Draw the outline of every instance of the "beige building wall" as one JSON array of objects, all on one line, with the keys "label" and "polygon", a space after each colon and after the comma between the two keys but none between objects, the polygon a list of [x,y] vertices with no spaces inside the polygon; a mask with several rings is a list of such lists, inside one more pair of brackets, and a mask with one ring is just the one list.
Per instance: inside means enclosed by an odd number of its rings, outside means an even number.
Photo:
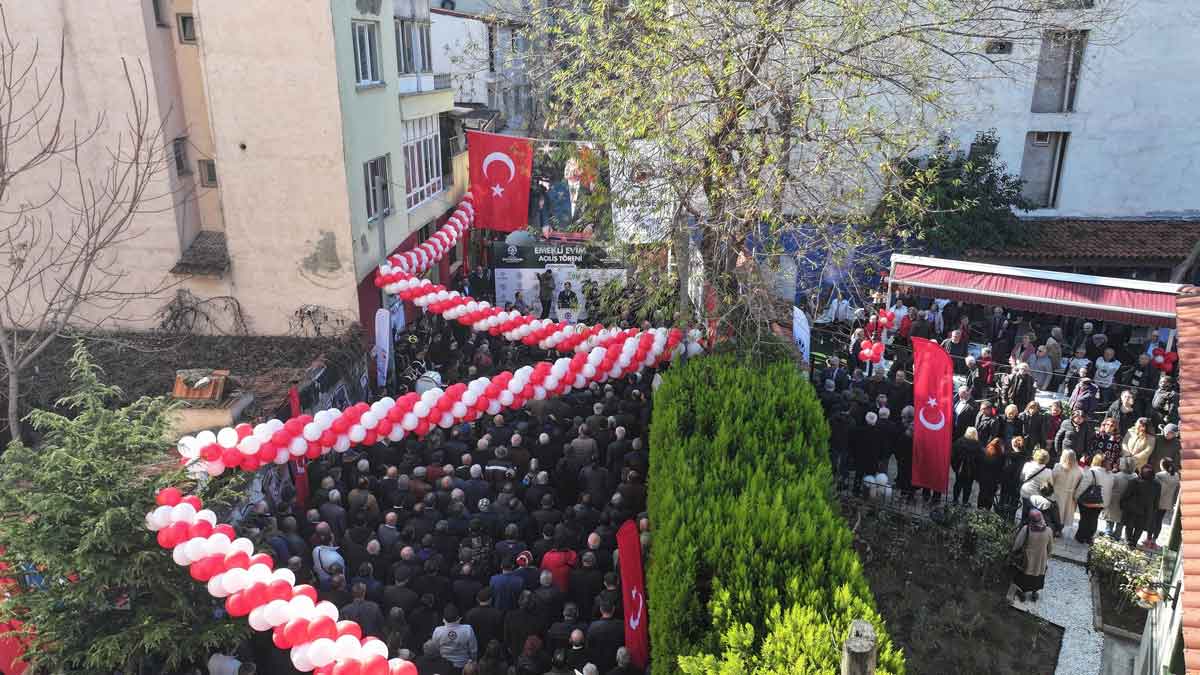
[{"label": "beige building wall", "polygon": [[201,30],[202,59],[220,180],[231,266],[231,292],[239,300],[254,333],[271,334],[293,332],[303,311],[314,308],[347,321],[357,320],[356,280],[342,136],[332,18],[328,1],[289,3],[284,11],[273,0],[195,0],[195,11]]}]

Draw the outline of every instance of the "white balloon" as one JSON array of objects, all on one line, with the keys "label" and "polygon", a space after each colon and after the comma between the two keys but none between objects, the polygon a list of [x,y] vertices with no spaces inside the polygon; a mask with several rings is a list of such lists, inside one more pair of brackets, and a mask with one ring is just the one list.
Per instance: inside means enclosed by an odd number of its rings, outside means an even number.
[{"label": "white balloon", "polygon": [[371,412],[369,411],[364,413],[360,419],[359,424],[361,426],[365,429],[372,429],[379,423],[379,417]]},{"label": "white balloon", "polygon": [[334,641],[326,638],[322,638],[312,642],[307,655],[315,667],[321,667],[333,662],[335,656],[334,651],[335,645]]},{"label": "white balloon", "polygon": [[362,648],[360,640],[352,635],[344,635],[339,637],[335,641],[334,650],[335,658],[340,661],[360,658]]},{"label": "white balloon", "polygon": [[233,428],[225,427],[220,430],[217,435],[217,443],[223,448],[232,448],[236,446],[238,442],[238,434]]},{"label": "white balloon", "polygon": [[191,561],[187,554],[186,546],[182,545],[176,545],[172,551],[172,558],[175,563],[180,566],[187,566]]},{"label": "white balloon", "polygon": [[347,451],[351,445],[350,439],[345,435],[339,435],[335,443],[334,448],[335,451],[341,453]]},{"label": "white balloon", "polygon": [[[500,392],[498,399],[499,403],[504,406],[508,406],[512,404],[514,397],[513,391],[507,389]],[[489,410],[490,412],[490,405]]]},{"label": "white balloon", "polygon": [[454,419],[453,415],[449,413],[444,413],[438,422],[438,424],[441,428],[448,429],[453,425]]},{"label": "white balloon", "polygon": [[314,665],[308,657],[308,651],[311,644],[306,642],[298,646],[294,646],[290,652],[290,657],[293,664],[296,669],[302,672],[308,672],[314,670]]},{"label": "white balloon", "polygon": [[205,557],[207,553],[206,548],[206,539],[197,537],[187,541],[184,545],[188,558],[193,561],[197,561]]},{"label": "white balloon", "polygon": [[177,444],[177,450],[181,456],[190,459],[194,459],[198,456],[201,447],[197,439],[191,436],[184,436]]},{"label": "white balloon", "polygon": [[278,431],[283,429],[285,425],[283,421],[273,418],[266,423],[267,427],[272,434]]},{"label": "white balloon", "polygon": [[288,603],[291,609],[292,615],[299,618],[308,618],[315,615],[315,604],[309,596],[301,595],[297,595],[291,599]]},{"label": "white balloon", "polygon": [[463,401],[459,401],[452,406],[451,413],[455,418],[464,418],[467,414],[467,405]]},{"label": "white balloon", "polygon": [[540,386],[534,386],[534,400],[544,400],[546,397],[546,389]]},{"label": "white balloon", "polygon": [[224,580],[224,574],[217,574],[209,579],[207,583],[207,590],[213,597],[224,598],[230,594],[223,588],[222,584]]},{"label": "white balloon", "polygon": [[196,521],[204,520],[215,526],[217,522],[217,518],[215,513],[208,509],[202,509],[196,513],[195,516]]},{"label": "white balloon", "polygon": [[316,606],[316,610],[321,614],[330,618],[336,622],[339,617],[337,606],[328,601],[321,601]]},{"label": "white balloon", "polygon": [[348,435],[351,442],[358,443],[364,439],[367,431],[360,425],[356,424],[349,429]]},{"label": "white balloon", "polygon": [[269,583],[272,578],[272,569],[268,566],[261,563],[250,565],[248,572],[253,583]]},{"label": "white balloon", "polygon": [[260,632],[268,630],[273,627],[267,620],[265,614],[265,607],[260,606],[251,611],[248,618],[248,622],[253,629]]},{"label": "white balloon", "polygon": [[478,401],[479,393],[474,390],[469,388],[461,397],[460,402],[466,406],[473,406]]},{"label": "white balloon", "polygon": [[294,586],[296,583],[296,578],[293,572],[287,568],[280,568],[273,571],[272,575],[275,580],[284,580],[290,585]]},{"label": "white balloon", "polygon": [[430,409],[430,404],[423,400],[420,400],[414,406],[412,412],[419,418],[424,418],[428,416]]},{"label": "white balloon", "polygon": [[277,626],[284,623],[290,619],[290,615],[288,602],[280,599],[276,599],[271,601],[265,606],[264,617],[271,626]]},{"label": "white balloon", "polygon": [[214,533],[207,538],[207,543],[206,547],[211,555],[217,554],[226,555],[233,551],[232,542],[226,534],[222,533]]},{"label": "white balloon", "polygon": [[492,400],[489,404],[487,408],[487,414],[494,415],[498,413],[502,410],[502,406],[499,400]]},{"label": "white balloon", "polygon": [[215,477],[221,475],[224,471],[226,467],[222,461],[218,460],[219,461],[205,462],[205,469],[209,476]]},{"label": "white balloon", "polygon": [[170,519],[171,523],[180,522],[192,523],[196,514],[196,509],[190,503],[182,502],[172,507]]},{"label": "white balloon", "polygon": [[409,412],[403,417],[400,425],[404,431],[412,431],[419,425],[419,417],[413,412]]},{"label": "white balloon", "polygon": [[[577,389],[582,388],[586,385],[587,380],[585,377],[586,373],[580,375],[576,375],[572,386]],[[592,374],[594,377],[594,367]],[[592,376],[586,376],[586,377],[590,378]],[[586,368],[590,366],[585,366]]]},{"label": "white balloon", "polygon": [[557,389],[560,383],[560,377],[552,375],[543,380],[543,386],[544,390],[553,390]]},{"label": "white balloon", "polygon": [[390,431],[388,435],[388,439],[393,442],[402,440],[404,436],[405,430],[399,425],[394,425]]},{"label": "white balloon", "polygon": [[216,443],[217,441],[216,435],[210,430],[206,430],[199,432],[196,436],[196,440],[201,448]]},{"label": "white balloon", "polygon": [[307,443],[303,437],[297,436],[290,441],[288,447],[288,452],[292,455],[298,457],[305,454],[307,451]]},{"label": "white balloon", "polygon": [[157,526],[155,529],[160,529],[167,526],[172,522],[171,517],[173,511],[173,507],[165,505],[160,505],[152,513],[154,521]]},{"label": "white balloon", "polygon": [[262,442],[267,441],[273,433],[265,422],[254,425],[253,432],[253,436],[257,438]]},{"label": "white balloon", "polygon": [[321,428],[314,422],[310,422],[305,424],[302,430],[303,439],[309,441],[314,441],[318,440],[322,432]]},{"label": "white balloon", "polygon": [[386,658],[389,654],[387,644],[380,640],[376,639],[368,639],[362,643],[362,650],[365,656],[378,655]]},{"label": "white balloon", "polygon": [[248,456],[256,454],[261,448],[261,441],[255,436],[251,435],[241,439],[238,445],[238,448],[241,453]]},{"label": "white balloon", "polygon": [[[586,363],[581,370],[582,376],[587,379],[592,379],[596,374],[596,366],[590,363]],[[576,384],[577,387],[582,385]]]},{"label": "white balloon", "polygon": [[231,568],[222,574],[222,588],[230,594],[242,590],[250,585],[249,574],[244,568]]},{"label": "white balloon", "polygon": [[287,463],[290,459],[291,456],[288,450],[282,449],[278,449],[275,457],[273,460],[274,464],[281,465]]},{"label": "white balloon", "polygon": [[235,551],[239,551],[250,555],[254,555],[254,544],[248,539],[243,537],[239,537],[232,542],[232,546]]}]

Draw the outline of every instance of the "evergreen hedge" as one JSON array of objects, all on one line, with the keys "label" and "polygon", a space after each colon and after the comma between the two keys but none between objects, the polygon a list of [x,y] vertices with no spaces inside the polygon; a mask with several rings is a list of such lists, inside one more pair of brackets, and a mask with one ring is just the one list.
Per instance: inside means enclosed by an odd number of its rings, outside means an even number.
[{"label": "evergreen hedge", "polygon": [[746,367],[730,356],[711,356],[671,370],[655,394],[651,444],[649,515],[656,528],[648,573],[648,592],[654,675],[681,673],[710,675],[832,673],[839,668],[841,646],[853,619],[868,619],[878,630],[880,673],[904,673],[904,658],[888,637],[852,544],[852,535],[835,508],[827,449],[829,430],[814,390],[792,364]]}]

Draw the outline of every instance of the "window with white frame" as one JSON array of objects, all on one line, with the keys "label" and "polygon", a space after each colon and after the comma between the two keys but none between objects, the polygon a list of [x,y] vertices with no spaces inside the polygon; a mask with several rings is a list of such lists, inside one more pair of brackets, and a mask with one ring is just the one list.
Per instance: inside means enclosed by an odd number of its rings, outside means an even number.
[{"label": "window with white frame", "polygon": [[430,23],[410,20],[396,19],[395,24],[399,74],[412,74],[428,72],[432,72]]},{"label": "window with white frame", "polygon": [[359,21],[352,21],[353,45],[355,52],[355,69],[356,79],[359,86],[378,84],[382,82],[382,74],[379,67],[379,35],[377,22]]},{"label": "window with white frame", "polygon": [[390,155],[385,155],[365,162],[363,166],[366,209],[368,220],[373,220],[391,213]]},{"label": "window with white frame", "polygon": [[438,117],[436,115],[404,122],[404,144],[406,204],[410,210],[427,201],[442,190],[442,165],[440,151],[440,131]]}]

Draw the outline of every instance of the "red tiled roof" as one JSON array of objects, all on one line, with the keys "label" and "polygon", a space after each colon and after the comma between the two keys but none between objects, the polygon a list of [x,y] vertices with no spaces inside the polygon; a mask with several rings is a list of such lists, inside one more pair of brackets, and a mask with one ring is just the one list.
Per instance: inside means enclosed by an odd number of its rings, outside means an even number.
[{"label": "red tiled roof", "polygon": [[1181,487],[1180,504],[1182,536],[1181,554],[1183,559],[1182,625],[1185,648],[1184,653],[1187,673],[1191,675],[1200,673],[1200,365],[1194,370],[1189,366],[1200,363],[1200,289],[1188,287],[1181,292],[1177,302],[1178,353],[1181,365],[1180,389]]},{"label": "red tiled roof", "polygon": [[971,249],[966,252],[968,256],[993,257],[1034,260],[1085,260],[1108,259],[1115,261],[1182,261],[1200,237],[1200,220],[1100,220],[1078,219],[1033,219],[1026,221],[1034,232],[1027,242],[997,250]]}]

